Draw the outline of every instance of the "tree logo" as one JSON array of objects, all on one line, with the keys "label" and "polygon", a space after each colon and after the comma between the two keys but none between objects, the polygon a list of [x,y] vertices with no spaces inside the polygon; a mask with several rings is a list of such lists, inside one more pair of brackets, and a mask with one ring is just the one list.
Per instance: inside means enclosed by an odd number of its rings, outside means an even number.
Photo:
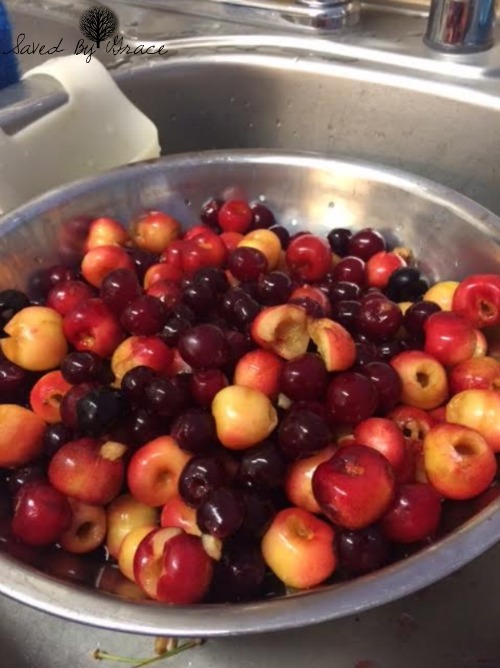
[{"label": "tree logo", "polygon": [[80,30],[87,39],[96,43],[98,49],[100,46],[101,42],[111,37],[118,30],[118,18],[112,10],[105,6],[101,5],[89,8],[82,13],[80,20]]}]

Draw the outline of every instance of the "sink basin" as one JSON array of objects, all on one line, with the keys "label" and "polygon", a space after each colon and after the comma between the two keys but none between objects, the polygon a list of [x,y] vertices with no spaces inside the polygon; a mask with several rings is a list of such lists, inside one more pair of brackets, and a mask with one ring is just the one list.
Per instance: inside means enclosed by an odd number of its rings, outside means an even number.
[{"label": "sink basin", "polygon": [[234,52],[199,55],[181,54],[165,61],[118,73],[118,81],[125,92],[159,127],[163,151],[167,154],[194,150],[236,148],[271,148],[313,151],[332,156],[349,156],[403,169],[447,185],[478,201],[495,212],[500,214],[500,193],[494,158],[500,151],[500,98],[475,95],[459,85],[443,84],[409,77],[407,73],[374,70],[373,63],[324,62],[282,55]]},{"label": "sink basin", "polygon": [[[159,127],[164,154],[210,149],[257,148],[315,151],[329,156],[357,158],[399,168],[450,186],[500,214],[500,193],[494,158],[500,152],[499,93],[500,49],[467,57],[446,58],[427,49],[420,38],[425,28],[425,16],[399,15],[364,9],[360,29],[328,38],[299,37],[295,34],[272,35],[270,31],[249,32],[252,28],[228,24],[117,4],[125,44],[132,46],[167,44],[168,56],[140,55],[128,58],[101,50],[98,55],[112,69],[121,88]],[[0,94],[0,124],[11,132],[65,101],[63,92],[49,80],[42,77]],[[62,36],[68,54],[80,36],[77,20],[81,9],[49,12],[20,2],[12,2],[15,29],[53,44]],[[23,68],[37,64],[37,56],[20,57]]]}]

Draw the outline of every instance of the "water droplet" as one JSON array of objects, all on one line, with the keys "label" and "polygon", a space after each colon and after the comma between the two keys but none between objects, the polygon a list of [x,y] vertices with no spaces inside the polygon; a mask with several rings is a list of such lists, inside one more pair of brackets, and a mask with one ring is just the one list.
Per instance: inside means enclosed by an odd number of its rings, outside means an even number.
[{"label": "water droplet", "polygon": [[253,129],[254,128],[254,124],[255,123],[252,122],[248,123],[248,127],[249,129]]},{"label": "water droplet", "polygon": [[234,103],[236,99],[235,97],[231,97],[229,100],[229,101],[232,105]]},{"label": "water droplet", "polygon": [[259,201],[261,202],[265,202],[266,200],[266,196],[263,194],[262,194],[258,196]]},{"label": "water droplet", "polygon": [[190,207],[192,204],[191,200],[189,198],[185,198],[184,201],[184,202],[186,205],[186,206]]},{"label": "water droplet", "polygon": [[335,203],[332,201],[331,200],[328,204],[328,208],[333,208],[335,207]]},{"label": "water droplet", "polygon": [[280,119],[276,119],[276,126],[277,128],[281,128],[282,124],[281,120]]}]

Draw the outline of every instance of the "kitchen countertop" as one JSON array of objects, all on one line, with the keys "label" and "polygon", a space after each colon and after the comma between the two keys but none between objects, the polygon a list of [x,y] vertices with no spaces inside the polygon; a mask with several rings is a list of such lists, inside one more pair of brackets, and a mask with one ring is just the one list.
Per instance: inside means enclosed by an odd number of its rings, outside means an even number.
[{"label": "kitchen countertop", "polygon": [[[190,668],[310,668],[500,668],[500,638],[498,622],[500,607],[500,544],[469,565],[442,581],[414,595],[353,617],[300,630],[255,636],[208,640],[204,645],[154,665]],[[100,630],[61,620],[33,610],[0,596],[0,668],[109,668],[126,664],[97,661],[92,656],[96,648],[125,656],[144,657],[153,656],[153,638]]]}]

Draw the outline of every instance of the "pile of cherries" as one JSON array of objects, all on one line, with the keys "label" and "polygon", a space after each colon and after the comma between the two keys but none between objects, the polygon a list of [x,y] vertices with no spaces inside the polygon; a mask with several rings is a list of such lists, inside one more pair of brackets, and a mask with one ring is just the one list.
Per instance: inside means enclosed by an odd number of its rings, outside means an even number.
[{"label": "pile of cherries", "polygon": [[445,506],[473,498],[475,511],[496,495],[497,454],[500,450],[500,353],[497,326],[500,322],[500,275],[484,274],[430,285],[405,247],[389,250],[383,236],[374,229],[332,229],[326,239],[303,230],[291,236],[263,203],[211,200],[202,208],[200,224],[184,232],[177,220],[162,212],[149,212],[133,223],[129,232],[112,218],[71,220],[60,228],[59,250],[65,262],[34,273],[26,293],[11,288],[0,293],[0,521],[0,544],[23,557],[51,548],[52,554],[95,555],[104,551],[114,574],[130,583],[127,594],[173,604],[248,600],[267,596],[279,581],[282,587],[303,589],[377,570],[409,549],[440,537]]}]

